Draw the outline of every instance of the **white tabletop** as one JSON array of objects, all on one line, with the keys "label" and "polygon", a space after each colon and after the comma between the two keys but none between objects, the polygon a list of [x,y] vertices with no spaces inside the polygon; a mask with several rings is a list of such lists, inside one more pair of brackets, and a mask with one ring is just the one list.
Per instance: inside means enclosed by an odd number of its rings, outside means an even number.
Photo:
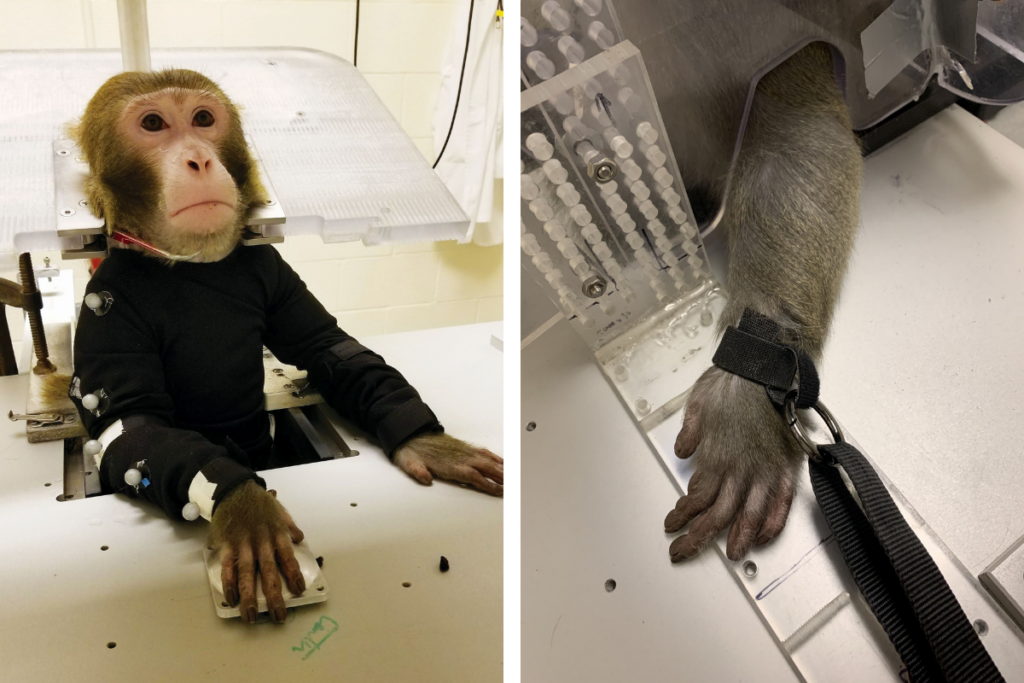
[{"label": "white tabletop", "polygon": [[[502,674],[502,501],[446,482],[422,487],[392,465],[378,448],[360,440],[360,456],[262,473],[304,532],[314,552],[324,558],[323,571],[332,591],[328,602],[292,609],[284,626],[265,623],[251,627],[215,616],[202,557],[207,523],[169,522],[155,506],[114,495],[61,503],[62,443],[26,444],[23,425],[0,421],[0,645],[1,679],[15,681],[266,681],[500,681]],[[390,335],[362,340],[405,374],[452,434],[502,452],[501,385],[502,355],[491,343],[492,335],[502,336],[500,322]],[[24,405],[27,376],[0,378],[0,412]],[[313,653],[296,651],[322,616],[339,624]],[[442,574],[437,567],[442,554],[450,560],[451,570]]]}]

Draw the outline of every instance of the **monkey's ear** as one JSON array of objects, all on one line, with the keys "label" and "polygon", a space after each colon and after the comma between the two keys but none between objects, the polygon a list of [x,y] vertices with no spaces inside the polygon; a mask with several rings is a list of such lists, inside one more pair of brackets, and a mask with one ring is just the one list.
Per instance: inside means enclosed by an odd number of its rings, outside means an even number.
[{"label": "monkey's ear", "polygon": [[67,137],[81,146],[81,132],[82,124],[81,120],[74,120],[65,124],[64,128],[64,132]]}]

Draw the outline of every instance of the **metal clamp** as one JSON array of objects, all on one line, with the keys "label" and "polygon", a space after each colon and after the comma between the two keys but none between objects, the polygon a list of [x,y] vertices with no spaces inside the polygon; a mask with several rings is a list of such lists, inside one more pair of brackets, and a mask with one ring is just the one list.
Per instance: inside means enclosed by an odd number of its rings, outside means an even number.
[{"label": "metal clamp", "polygon": [[[795,395],[789,395],[784,403],[785,419],[793,431],[800,446],[810,458],[820,463],[836,466],[837,464],[834,458],[824,456],[819,449],[819,445],[812,442],[805,427],[798,419],[795,406]],[[821,401],[811,407],[817,412],[829,430],[835,443],[844,443],[844,437],[840,428],[834,417]]]}]

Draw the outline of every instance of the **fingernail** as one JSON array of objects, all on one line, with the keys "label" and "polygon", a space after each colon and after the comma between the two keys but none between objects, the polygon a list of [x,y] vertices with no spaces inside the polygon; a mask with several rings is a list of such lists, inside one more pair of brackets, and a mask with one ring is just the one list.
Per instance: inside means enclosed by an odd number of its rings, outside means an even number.
[{"label": "fingernail", "polygon": [[274,614],[276,623],[283,623],[286,618],[286,610],[282,607],[276,608]]},{"label": "fingernail", "polygon": [[249,607],[247,611],[247,617],[249,623],[255,623],[257,615],[256,607]]}]

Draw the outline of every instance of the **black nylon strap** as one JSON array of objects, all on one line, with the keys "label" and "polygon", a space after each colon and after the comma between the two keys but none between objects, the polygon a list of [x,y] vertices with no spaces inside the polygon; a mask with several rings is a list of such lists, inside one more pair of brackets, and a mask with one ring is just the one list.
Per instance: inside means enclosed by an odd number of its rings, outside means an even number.
[{"label": "black nylon strap", "polygon": [[[812,481],[819,503],[862,592],[893,642],[910,671],[912,662],[917,673],[911,670],[911,681],[946,681],[950,683],[996,683],[1004,680],[988,654],[935,563],[901,514],[877,474],[861,453],[848,443],[818,446],[824,454],[833,458],[843,467],[857,491],[864,511],[857,507],[838,474],[826,475],[820,471],[828,467],[811,462]],[[923,635],[939,669],[934,668],[921,639]],[[865,531],[874,531],[874,545]],[[906,615],[906,605],[913,613]]]},{"label": "black nylon strap", "polygon": [[893,589],[901,584],[871,527],[847,489],[837,469],[811,460],[809,464],[810,477],[815,496],[855,581],[866,601],[895,647],[907,669],[911,681],[925,683],[944,680],[938,664],[909,602],[902,591]]}]

